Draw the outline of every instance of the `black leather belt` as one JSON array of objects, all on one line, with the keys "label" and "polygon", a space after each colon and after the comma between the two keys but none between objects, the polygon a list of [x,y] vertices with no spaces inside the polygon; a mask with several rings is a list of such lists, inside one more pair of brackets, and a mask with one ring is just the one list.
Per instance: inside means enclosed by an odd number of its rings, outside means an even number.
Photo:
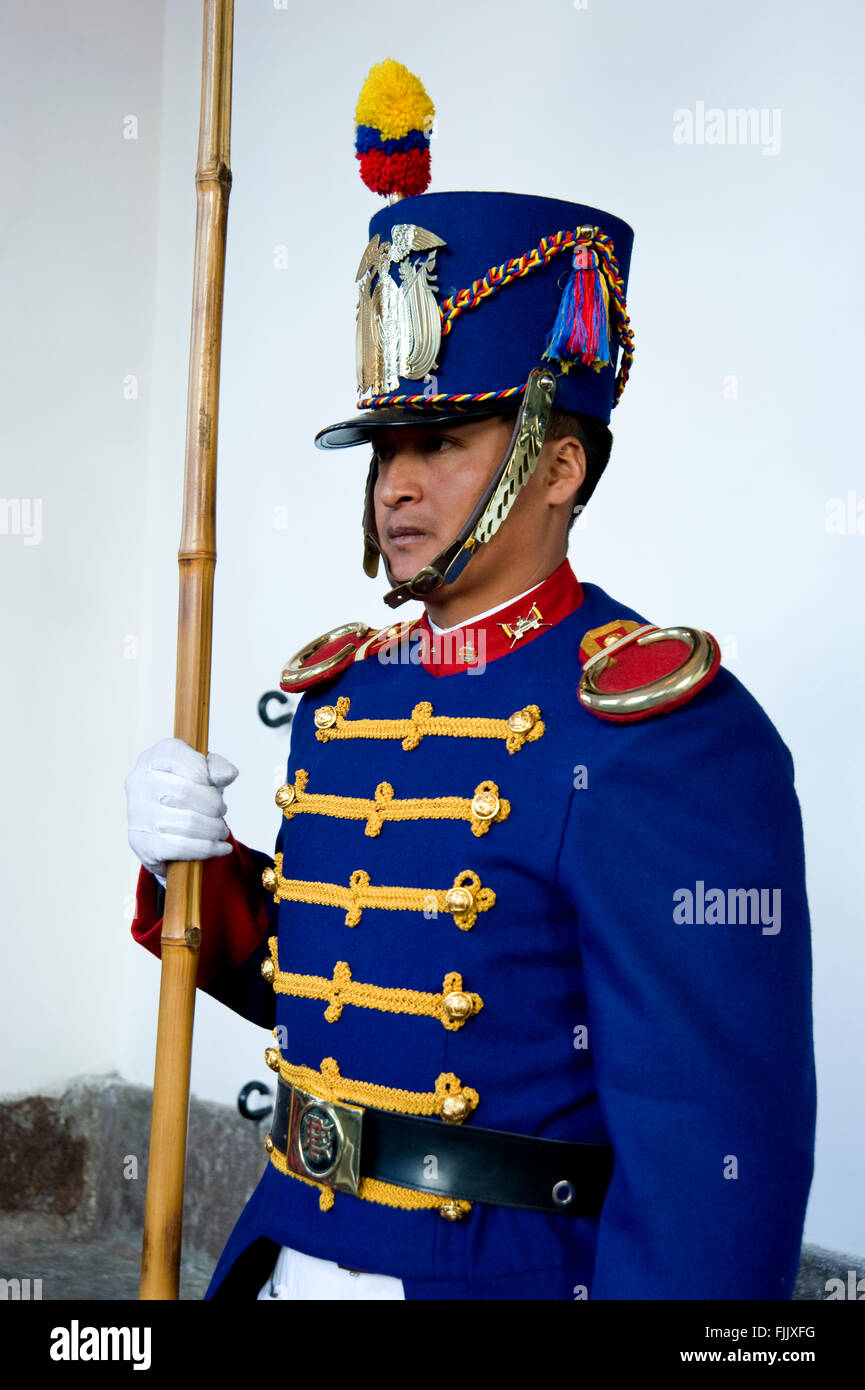
[{"label": "black leather belt", "polygon": [[454,1126],[438,1120],[328,1102],[300,1090],[279,1078],[271,1137],[273,1145],[284,1153],[290,1170],[340,1190],[356,1193],[360,1178],[369,1177],[417,1191],[433,1193],[446,1198],[526,1209],[586,1216],[599,1214],[612,1172],[613,1156],[610,1146],[542,1139],[472,1126]]}]

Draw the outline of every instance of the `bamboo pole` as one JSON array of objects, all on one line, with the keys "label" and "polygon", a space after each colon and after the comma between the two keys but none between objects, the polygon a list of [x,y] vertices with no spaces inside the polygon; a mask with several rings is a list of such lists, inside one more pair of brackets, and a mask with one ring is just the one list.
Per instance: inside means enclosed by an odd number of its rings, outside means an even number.
[{"label": "bamboo pole", "polygon": [[[216,466],[219,377],[228,200],[231,184],[229,141],[231,100],[233,0],[205,0],[200,128],[195,182],[197,207],[186,433],[183,519],[179,552],[179,601],[174,734],[204,754],[207,750],[210,684],[215,536]],[[169,864],[162,934],[162,964],[140,1294],[141,1299],[174,1299],[178,1296],[192,1036],[200,928],[202,863],[178,862]]]}]

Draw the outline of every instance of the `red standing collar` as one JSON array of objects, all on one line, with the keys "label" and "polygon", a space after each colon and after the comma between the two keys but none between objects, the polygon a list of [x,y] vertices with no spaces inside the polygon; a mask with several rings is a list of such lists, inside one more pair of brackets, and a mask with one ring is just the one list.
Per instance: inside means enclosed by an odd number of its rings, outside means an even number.
[{"label": "red standing collar", "polygon": [[576,610],[583,603],[584,593],[566,558],[552,574],[520,598],[510,600],[494,612],[441,634],[433,634],[426,612],[421,618],[390,625],[376,632],[359,623],[346,624],[310,644],[289,661],[283,671],[280,685],[283,690],[297,693],[334,678],[355,662],[375,657],[388,664],[404,660],[421,665],[433,675],[442,676],[485,667],[489,663],[530,642]]},{"label": "red standing collar", "polygon": [[411,627],[411,641],[421,646],[420,661],[435,676],[451,675],[474,667],[480,667],[528,644],[578,608],[583,602],[583,590],[566,558],[557,569],[536,587],[516,600],[510,600],[495,611],[477,620],[471,620],[442,634],[433,633],[426,613]]}]

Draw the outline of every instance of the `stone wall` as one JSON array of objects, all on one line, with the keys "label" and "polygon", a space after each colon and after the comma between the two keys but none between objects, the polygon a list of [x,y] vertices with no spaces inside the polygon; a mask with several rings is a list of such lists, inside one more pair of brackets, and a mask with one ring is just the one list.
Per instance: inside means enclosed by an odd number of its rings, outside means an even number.
[{"label": "stone wall", "polygon": [[[111,1077],[79,1079],[59,1096],[32,1096],[0,1101],[0,1278],[43,1278],[43,1298],[135,1297],[144,1214],[152,1091]],[[263,1138],[268,1123],[244,1120],[235,1108],[191,1100],[183,1223],[184,1271],[199,1298],[233,1226],[264,1168]]]},{"label": "stone wall", "polygon": [[[47,1298],[136,1298],[144,1211],[152,1091],[109,1077],[80,1079],[59,1096],[36,1096],[0,1101],[0,1279],[41,1280],[39,1297]],[[230,1231],[265,1167],[263,1143],[269,1117],[257,1123],[242,1118],[235,1107],[191,1100],[183,1224],[184,1236],[181,1296],[200,1299]],[[795,1295],[798,1300],[825,1300],[834,1289],[834,1297],[865,1297],[865,1259],[805,1245]]]}]

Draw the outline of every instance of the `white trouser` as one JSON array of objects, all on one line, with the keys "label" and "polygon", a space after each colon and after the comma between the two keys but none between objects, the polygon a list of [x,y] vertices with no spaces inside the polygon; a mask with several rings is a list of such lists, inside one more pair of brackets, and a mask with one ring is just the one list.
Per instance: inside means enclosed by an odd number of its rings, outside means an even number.
[{"label": "white trouser", "polygon": [[287,1247],[282,1247],[271,1275],[257,1296],[257,1300],[404,1300],[405,1296],[402,1281],[394,1277],[367,1273],[355,1273],[341,1267],[336,1263],[303,1254]]}]

